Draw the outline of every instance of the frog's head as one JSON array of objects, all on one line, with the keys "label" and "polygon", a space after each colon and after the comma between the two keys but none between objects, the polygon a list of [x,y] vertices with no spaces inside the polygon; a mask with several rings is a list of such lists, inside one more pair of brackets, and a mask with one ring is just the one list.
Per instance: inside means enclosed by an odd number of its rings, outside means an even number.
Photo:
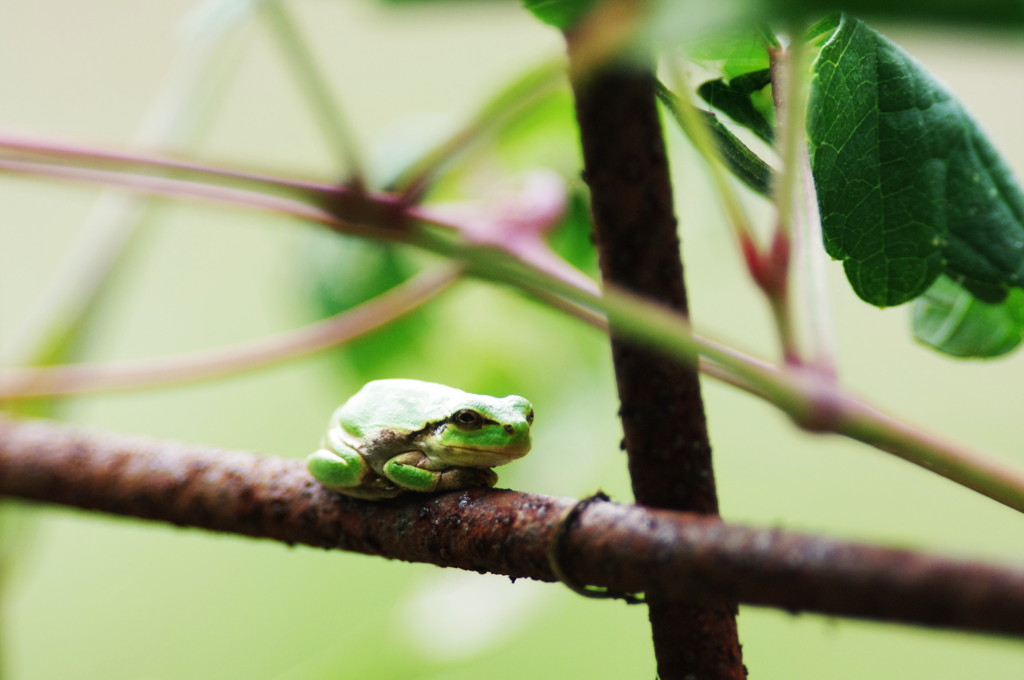
[{"label": "frog's head", "polygon": [[423,452],[434,462],[445,466],[487,468],[503,465],[527,454],[531,447],[530,429],[533,421],[534,413],[531,403],[523,397],[512,395],[502,399],[473,394],[473,398],[461,404],[459,408],[435,425],[431,432],[420,442]]}]

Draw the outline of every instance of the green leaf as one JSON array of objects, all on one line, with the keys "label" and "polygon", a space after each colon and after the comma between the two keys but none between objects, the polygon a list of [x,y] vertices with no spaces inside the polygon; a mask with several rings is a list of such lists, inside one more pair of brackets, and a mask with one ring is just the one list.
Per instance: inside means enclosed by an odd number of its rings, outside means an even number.
[{"label": "green leaf", "polygon": [[[343,237],[326,231],[310,231],[297,263],[302,265],[308,285],[312,306],[319,317],[328,317],[348,310],[379,295],[410,278],[416,272],[416,265],[391,244]],[[410,354],[414,356],[421,350],[433,326],[428,310],[418,309],[378,329],[347,342],[332,352],[342,374],[354,379],[369,379],[376,375],[386,374],[395,361]]]},{"label": "green leaf", "polygon": [[720,110],[737,123],[749,129],[768,144],[772,144],[774,139],[773,119],[769,117],[773,110],[756,104],[753,97],[771,86],[770,72],[767,68],[738,76],[727,82],[723,79],[710,80],[700,85],[697,91],[699,96],[709,105]]},{"label": "green leaf", "polygon": [[767,70],[771,66],[765,43],[769,40],[774,40],[774,36],[760,34],[752,31],[707,37],[688,49],[687,53],[690,58],[718,71],[728,80],[738,77],[748,73]]},{"label": "green leaf", "polygon": [[942,273],[990,291],[1021,286],[1024,281],[1024,195],[1009,171],[970,116],[941,84],[900,48],[859,21],[844,17],[834,35],[823,47],[816,62],[808,118],[813,171],[822,217],[826,250],[834,258],[843,260],[849,282],[863,299],[878,306],[897,305],[923,294]]},{"label": "green leaf", "polygon": [[915,302],[912,321],[914,333],[917,339],[939,351],[958,357],[993,357],[1005,354],[1019,346],[1024,338],[1024,290],[1013,289],[1000,304],[991,304],[978,300],[969,292],[946,277],[940,277],[925,294]]},{"label": "green leaf", "polygon": [[[698,110],[701,119],[706,125],[727,168],[739,179],[756,192],[766,197],[770,196],[772,179],[774,173],[771,167],[722,124],[714,114],[703,110]],[[667,109],[682,130],[692,141],[693,137],[680,107],[685,105],[675,94],[670,91],[660,82],[655,82],[655,95]]]},{"label": "green leaf", "polygon": [[523,0],[524,5],[538,20],[563,30],[567,30],[577,23],[591,8],[597,0]]},{"label": "green leaf", "polygon": [[805,32],[804,36],[806,41],[817,49],[821,47],[832,35],[838,27],[843,14],[836,12],[831,12],[810,26]]}]

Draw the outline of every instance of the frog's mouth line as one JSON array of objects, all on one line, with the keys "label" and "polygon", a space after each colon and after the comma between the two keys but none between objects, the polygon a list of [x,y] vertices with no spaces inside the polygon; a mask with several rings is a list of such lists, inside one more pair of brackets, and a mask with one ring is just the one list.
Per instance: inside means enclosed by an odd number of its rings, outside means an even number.
[{"label": "frog's mouth line", "polygon": [[447,450],[470,456],[481,454],[501,459],[506,462],[520,458],[526,455],[529,451],[531,447],[504,447],[500,448],[465,446],[453,446],[449,445]]}]

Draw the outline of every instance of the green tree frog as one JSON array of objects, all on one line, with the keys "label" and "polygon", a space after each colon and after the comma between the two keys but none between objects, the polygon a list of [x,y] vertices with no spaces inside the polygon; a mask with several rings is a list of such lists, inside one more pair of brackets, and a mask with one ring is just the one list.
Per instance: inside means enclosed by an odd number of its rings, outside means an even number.
[{"label": "green tree frog", "polygon": [[333,413],[319,449],[308,457],[307,466],[313,477],[329,488],[356,498],[375,500],[391,498],[407,491],[429,492],[493,486],[498,478],[492,468],[525,456],[531,447],[530,430],[534,415],[533,406],[525,398],[513,395],[502,398],[472,394],[440,384],[405,379],[371,381]]}]

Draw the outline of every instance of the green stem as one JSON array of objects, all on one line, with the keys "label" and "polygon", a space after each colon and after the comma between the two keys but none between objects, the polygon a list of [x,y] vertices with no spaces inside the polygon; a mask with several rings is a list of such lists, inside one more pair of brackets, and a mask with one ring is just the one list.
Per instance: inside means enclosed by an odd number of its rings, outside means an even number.
[{"label": "green stem", "polygon": [[836,343],[834,334],[827,273],[827,256],[822,246],[824,241],[816,194],[807,147],[803,145],[800,152],[799,171],[802,187],[802,205],[794,211],[793,246],[793,260],[796,264],[790,284],[796,307],[802,312],[797,320],[806,345],[805,356],[806,364],[824,378],[836,379]]},{"label": "green stem", "polygon": [[[661,100],[669,104],[668,109],[688,138],[705,161],[730,225],[738,240],[752,243],[756,242],[753,228],[725,171],[726,164],[721,152],[711,135],[699,111],[688,101],[683,100],[658,84],[657,93]],[[690,92],[688,83],[682,68],[674,68],[672,75],[679,92]]]},{"label": "green stem", "polygon": [[528,267],[522,262],[511,263],[498,251],[483,252],[426,237],[415,239],[416,245],[464,261],[475,275],[515,286],[532,294],[557,295],[605,315],[618,330],[681,361],[692,362],[699,356],[709,359],[732,376],[731,383],[765,399],[788,414],[798,425],[812,431],[837,433],[890,452],[1024,513],[1024,472],[980,453],[966,450],[903,424],[843,392],[830,376],[797,366],[782,370],[754,361],[693,334],[686,319],[670,310],[624,291],[607,287],[600,297]]},{"label": "green stem", "polygon": [[789,47],[770,47],[772,86],[776,105],[777,119],[781,123],[777,137],[783,167],[774,188],[776,218],[772,252],[765,267],[771,271],[770,278],[774,285],[765,287],[775,318],[784,357],[789,364],[803,364],[791,283],[793,277],[791,252],[797,221],[798,192],[802,166],[801,148],[806,145],[805,124],[806,94],[806,53],[801,27],[794,27],[791,33],[792,38]]},{"label": "green stem", "polygon": [[[823,379],[835,380],[836,374],[827,281],[823,264],[821,225],[807,150],[806,122],[809,82],[808,45],[804,37],[806,31],[802,23],[791,26],[791,42],[788,48],[778,46],[769,49],[773,87],[778,119],[783,123],[778,135],[783,159],[783,170],[779,177],[775,199],[777,210],[777,239],[784,239],[793,253],[785,255],[786,269],[779,277],[786,284],[775,305],[788,357],[821,374]],[[801,337],[805,342],[803,351],[798,355]]]},{"label": "green stem", "polygon": [[946,440],[915,429],[863,403],[847,400],[841,420],[835,431],[856,440],[869,443],[909,462],[916,464],[1019,511],[1024,512],[1024,472],[996,459],[985,457],[963,450]]},{"label": "green stem", "polygon": [[800,148],[806,145],[805,119],[807,96],[807,55],[806,44],[802,38],[804,31],[802,27],[796,25],[791,32],[791,40],[788,47],[771,49],[772,86],[776,93],[775,99],[778,119],[782,124],[779,131],[779,147],[783,165],[782,173],[777,182],[775,201],[778,217],[778,227],[788,233],[794,222],[794,208],[800,170]]},{"label": "green stem", "polygon": [[478,111],[471,121],[415,161],[388,184],[389,188],[401,194],[406,203],[414,204],[419,201],[442,171],[446,170],[459,156],[464,154],[476,144],[496,135],[522,117],[565,84],[564,64],[559,61],[546,61],[527,71],[509,86],[496,95]]},{"label": "green stem", "polygon": [[696,354],[709,358],[739,380],[730,381],[747,392],[761,396],[788,414],[798,425],[813,431],[830,431],[885,450],[1024,513],[1024,472],[994,458],[961,447],[910,427],[855,399],[841,390],[830,377],[812,369],[791,368],[779,370],[748,362],[691,334],[686,321],[668,311],[620,292],[605,290],[603,308],[618,329],[628,328],[635,337],[683,361],[693,361]]},{"label": "green stem", "polygon": [[285,56],[294,68],[298,83],[308,100],[312,111],[331,149],[350,174],[349,185],[358,190],[366,187],[364,168],[355,138],[340,108],[330,94],[330,89],[317,64],[292,17],[279,0],[266,0],[261,7]]},{"label": "green stem", "polygon": [[[695,107],[681,100],[663,87],[659,87],[658,94],[685,133],[705,160],[743,254],[750,275],[764,295],[774,320],[783,357],[787,363],[800,364],[795,320],[789,297],[789,255],[790,243],[788,226],[777,226],[777,232],[768,248],[759,247],[751,224],[741,207],[741,203],[724,171],[725,162],[719,147],[712,138],[704,121]],[[790,177],[788,188],[775,186],[775,201],[780,201],[784,191],[791,191],[793,169],[787,165],[782,178]],[[682,91],[688,91],[688,86],[681,72],[674,75]],[[788,208],[788,202],[779,208],[780,225]],[[787,125],[802,125],[802,117],[786,120]],[[799,103],[790,109],[802,110]],[[792,129],[780,136],[793,135]],[[799,96],[798,92],[786,96]]]}]

